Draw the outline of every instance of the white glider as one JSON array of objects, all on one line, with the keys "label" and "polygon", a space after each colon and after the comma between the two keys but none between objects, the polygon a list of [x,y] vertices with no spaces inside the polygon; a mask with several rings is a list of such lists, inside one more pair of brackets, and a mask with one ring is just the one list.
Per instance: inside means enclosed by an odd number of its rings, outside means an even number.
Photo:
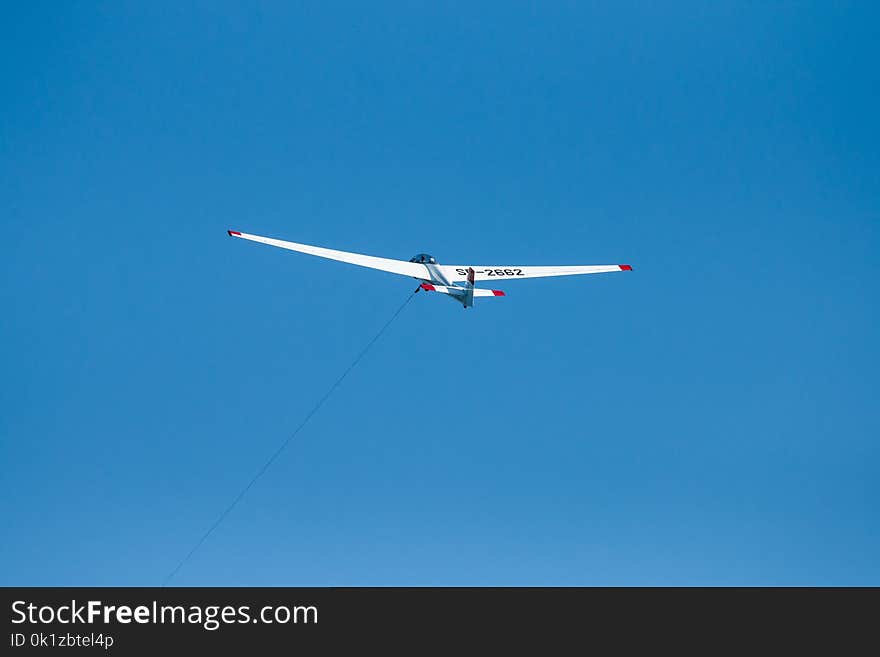
[{"label": "white glider", "polygon": [[478,297],[506,296],[502,291],[474,287],[477,281],[546,277],[601,273],[632,270],[631,265],[522,266],[440,265],[431,255],[419,254],[407,261],[372,256],[330,249],[228,230],[229,236],[235,237],[312,255],[411,277],[421,281],[420,289],[442,293],[459,302],[466,308],[473,306],[473,298]]}]

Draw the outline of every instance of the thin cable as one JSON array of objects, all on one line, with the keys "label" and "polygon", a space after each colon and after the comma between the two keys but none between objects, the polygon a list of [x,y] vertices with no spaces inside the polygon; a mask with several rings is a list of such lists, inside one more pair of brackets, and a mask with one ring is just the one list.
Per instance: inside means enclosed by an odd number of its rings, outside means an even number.
[{"label": "thin cable", "polygon": [[420,289],[416,288],[370,341],[309,412],[301,423],[277,449],[210,527],[193,547],[164,580],[163,587],[170,581],[235,507],[255,483],[264,473],[323,405],[332,394],[378,340]]}]

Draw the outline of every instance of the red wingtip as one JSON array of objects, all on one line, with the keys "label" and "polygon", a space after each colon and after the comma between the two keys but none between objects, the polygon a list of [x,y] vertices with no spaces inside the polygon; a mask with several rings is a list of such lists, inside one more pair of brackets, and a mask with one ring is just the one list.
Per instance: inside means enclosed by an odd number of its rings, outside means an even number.
[{"label": "red wingtip", "polygon": [[632,266],[628,264],[621,264],[623,265],[619,265],[621,271],[632,271]]},{"label": "red wingtip", "polygon": [[229,236],[241,236],[241,233],[237,231],[228,230],[227,232]]},{"label": "red wingtip", "polygon": [[432,285],[427,283],[423,283],[419,286],[423,289],[427,291],[435,291],[435,287]]},{"label": "red wingtip", "polygon": [[505,294],[503,291],[499,290],[492,290],[494,296],[505,296]]}]

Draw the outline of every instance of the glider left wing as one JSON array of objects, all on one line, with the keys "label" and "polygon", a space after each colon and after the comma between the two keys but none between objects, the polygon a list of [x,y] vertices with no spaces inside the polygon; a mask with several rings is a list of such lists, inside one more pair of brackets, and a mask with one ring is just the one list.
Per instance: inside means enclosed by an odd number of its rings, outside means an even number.
[{"label": "glider left wing", "polygon": [[[473,266],[476,281],[563,276],[625,271],[633,269],[630,265],[587,265],[565,266]],[[468,275],[468,266],[443,265],[439,267],[448,281],[459,281],[466,280]]]},{"label": "glider left wing", "polygon": [[319,247],[228,230],[229,235],[235,237],[312,255],[406,276],[423,279],[431,278],[426,266],[422,264],[399,260],[366,255]]}]

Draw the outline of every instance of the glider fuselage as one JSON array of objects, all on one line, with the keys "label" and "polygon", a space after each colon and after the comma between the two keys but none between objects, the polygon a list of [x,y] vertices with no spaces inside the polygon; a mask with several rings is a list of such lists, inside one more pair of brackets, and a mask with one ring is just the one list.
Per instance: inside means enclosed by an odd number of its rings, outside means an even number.
[{"label": "glider fuselage", "polygon": [[[468,275],[463,285],[450,282],[434,257],[423,253],[412,257],[410,261],[424,266],[429,278],[415,277],[422,282],[420,288],[426,291],[442,292],[452,299],[462,304],[464,308],[472,307],[475,294],[474,281],[474,272],[473,268],[468,268]],[[504,296],[502,291],[491,291],[494,296]]]}]

